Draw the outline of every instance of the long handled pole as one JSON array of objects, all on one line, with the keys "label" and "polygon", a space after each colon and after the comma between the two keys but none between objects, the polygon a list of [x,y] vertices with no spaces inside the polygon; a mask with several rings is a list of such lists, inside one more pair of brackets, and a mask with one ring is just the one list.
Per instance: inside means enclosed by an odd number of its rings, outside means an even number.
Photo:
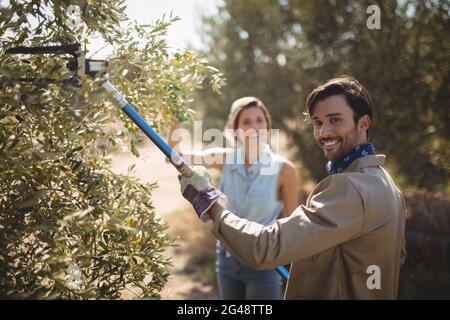
[{"label": "long handled pole", "polygon": [[[102,87],[108,91],[121,109],[151,140],[164,154],[172,163],[182,176],[189,177],[193,175],[193,169],[162,139],[146,122],[134,109],[121,94],[109,81],[102,82]],[[286,281],[288,277],[288,270],[282,266],[280,266],[275,269]]]}]

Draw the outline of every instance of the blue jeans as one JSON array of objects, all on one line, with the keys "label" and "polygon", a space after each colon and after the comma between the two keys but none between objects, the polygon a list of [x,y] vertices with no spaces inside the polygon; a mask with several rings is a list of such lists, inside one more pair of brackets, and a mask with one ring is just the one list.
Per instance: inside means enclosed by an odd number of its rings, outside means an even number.
[{"label": "blue jeans", "polygon": [[216,269],[220,298],[224,300],[278,300],[282,298],[282,281],[281,277],[276,270],[255,270],[241,263],[233,257],[226,253],[222,246],[218,246],[217,254]]}]

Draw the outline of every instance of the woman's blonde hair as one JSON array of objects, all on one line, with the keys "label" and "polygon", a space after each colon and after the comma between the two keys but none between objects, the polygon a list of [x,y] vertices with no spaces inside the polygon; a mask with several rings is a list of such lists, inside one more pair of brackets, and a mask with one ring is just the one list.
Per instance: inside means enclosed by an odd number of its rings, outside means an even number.
[{"label": "woman's blonde hair", "polygon": [[[261,109],[264,115],[267,124],[268,136],[270,140],[270,130],[272,127],[272,121],[271,116],[269,111],[262,101],[256,97],[247,96],[235,100],[231,106],[227,122],[225,129],[225,136],[232,145],[235,146],[237,145],[237,138],[234,133],[238,128],[239,118],[242,111],[248,108],[253,107],[257,107]],[[233,132],[233,135],[229,134],[231,129]]]}]

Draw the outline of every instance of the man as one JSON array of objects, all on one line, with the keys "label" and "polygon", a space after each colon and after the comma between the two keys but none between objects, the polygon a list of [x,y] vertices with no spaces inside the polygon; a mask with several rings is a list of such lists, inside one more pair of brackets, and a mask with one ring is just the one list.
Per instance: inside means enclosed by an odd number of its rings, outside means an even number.
[{"label": "man", "polygon": [[305,204],[298,207],[290,217],[278,220],[270,226],[265,226],[242,219],[229,212],[218,200],[224,196],[210,185],[206,170],[196,167],[194,177],[180,179],[183,196],[191,202],[199,215],[204,218],[209,216],[214,223],[213,233],[234,257],[254,268],[264,269],[292,263],[285,295],[286,299],[397,299],[400,265],[406,256],[404,235],[406,210],[402,195],[383,166],[385,155],[375,155],[373,146],[367,143],[369,129],[372,119],[372,105],[368,92],[356,79],[349,77],[339,77],[330,80],[312,91],[306,100],[307,114],[314,124],[314,138],[328,159],[327,168],[330,174],[313,189]]}]

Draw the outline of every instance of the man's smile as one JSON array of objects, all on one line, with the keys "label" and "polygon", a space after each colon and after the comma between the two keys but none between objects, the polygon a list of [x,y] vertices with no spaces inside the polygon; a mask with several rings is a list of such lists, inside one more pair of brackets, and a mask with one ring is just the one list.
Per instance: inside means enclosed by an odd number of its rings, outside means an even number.
[{"label": "man's smile", "polygon": [[336,137],[332,138],[324,138],[320,140],[320,144],[325,151],[330,151],[334,149],[341,144],[341,140],[343,139]]}]

